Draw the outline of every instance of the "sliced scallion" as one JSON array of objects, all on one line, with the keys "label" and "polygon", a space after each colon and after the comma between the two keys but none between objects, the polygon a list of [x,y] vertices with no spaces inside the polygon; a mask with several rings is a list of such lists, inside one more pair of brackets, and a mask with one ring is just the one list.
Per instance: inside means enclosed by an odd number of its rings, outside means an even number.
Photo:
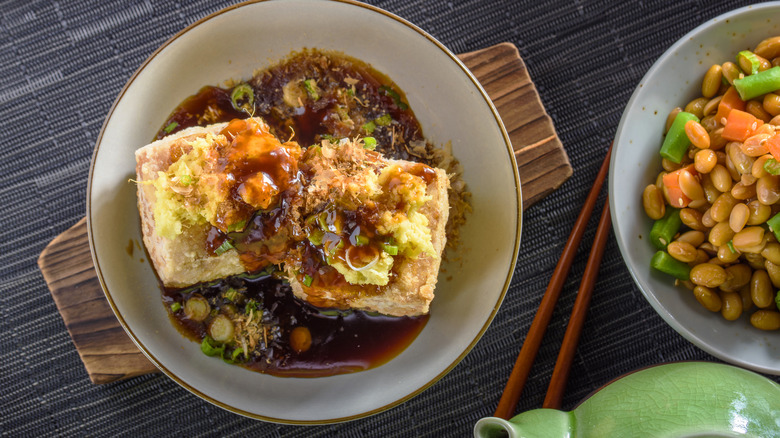
[{"label": "sliced scallion", "polygon": [[304,276],[303,283],[305,286],[310,287],[313,281],[313,279],[310,275],[306,274]]},{"label": "sliced scallion", "polygon": [[226,252],[227,251],[235,248],[230,241],[226,239],[215,251],[215,255],[219,256]]},{"label": "sliced scallion", "polygon": [[366,137],[363,139],[364,143],[364,148],[370,150],[375,150],[377,143],[376,139],[373,137]]},{"label": "sliced scallion", "polygon": [[393,256],[398,254],[398,246],[389,244],[383,244],[382,247],[383,251],[384,251],[389,255]]},{"label": "sliced scallion", "polygon": [[192,183],[192,177],[189,175],[182,175],[180,178],[180,180],[181,184],[187,186]]},{"label": "sliced scallion", "polygon": [[170,305],[170,309],[172,313],[175,313],[179,311],[182,307],[181,303],[177,302],[175,302]]},{"label": "sliced scallion", "polygon": [[224,353],[225,346],[216,342],[210,336],[205,336],[201,344],[201,351],[208,356],[222,356]]},{"label": "sliced scallion", "polygon": [[324,236],[324,232],[322,230],[316,229],[315,229],[308,235],[308,239],[312,244],[317,246],[322,245],[322,240]]},{"label": "sliced scallion", "polygon": [[365,123],[362,128],[365,133],[368,134],[372,134],[376,128],[376,123],[375,125],[374,121],[370,121],[366,123]]},{"label": "sliced scallion", "polygon": [[373,121],[377,124],[375,125],[383,126],[387,126],[392,122],[392,118],[389,114],[385,114],[380,117],[377,118]]},{"label": "sliced scallion", "polygon": [[727,246],[731,253],[734,254],[736,253],[736,250],[733,244],[733,241],[729,241],[728,243],[727,241]]},{"label": "sliced scallion", "polygon": [[763,166],[764,170],[773,175],[780,175],[780,162],[773,158],[767,159]]},{"label": "sliced scallion", "polygon": [[399,109],[404,110],[408,109],[408,105],[403,102],[399,94],[389,86],[382,85],[379,90],[386,95],[391,97],[396,105]]},{"label": "sliced scallion", "polygon": [[167,125],[163,130],[166,134],[170,134],[177,126],[178,128],[178,123],[174,121]]},{"label": "sliced scallion", "polygon": [[304,86],[307,92],[311,98],[315,101],[319,100],[320,97],[318,92],[316,83],[315,81],[311,79],[306,79],[308,80],[304,80]]},{"label": "sliced scallion", "polygon": [[234,109],[238,111],[244,110],[249,112],[254,106],[254,92],[250,85],[244,83],[237,86],[231,91],[231,102]]},{"label": "sliced scallion", "polygon": [[369,241],[368,237],[359,234],[355,236],[355,240],[356,246],[361,246],[366,245],[370,242]]}]

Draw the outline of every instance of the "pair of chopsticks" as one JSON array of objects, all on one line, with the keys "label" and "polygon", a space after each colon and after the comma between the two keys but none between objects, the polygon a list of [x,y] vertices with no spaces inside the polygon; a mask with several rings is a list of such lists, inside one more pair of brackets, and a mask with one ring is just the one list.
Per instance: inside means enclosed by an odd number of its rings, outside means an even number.
[{"label": "pair of chopsticks", "polygon": [[[612,146],[610,145],[592,188],[577,219],[537,311],[516,361],[494,415],[499,418],[508,419],[513,415],[524,386],[550,320],[555,306],[592,213],[607,173]],[[606,243],[611,227],[608,199],[603,208],[594,240],[573,308],[543,405],[543,408],[560,409],[569,373],[584,322]]]}]

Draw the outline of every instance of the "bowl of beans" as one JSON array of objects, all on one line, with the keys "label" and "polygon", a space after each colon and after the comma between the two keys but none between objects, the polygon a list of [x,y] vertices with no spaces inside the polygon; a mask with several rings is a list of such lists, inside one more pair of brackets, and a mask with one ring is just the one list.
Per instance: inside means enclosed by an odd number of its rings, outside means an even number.
[{"label": "bowl of beans", "polygon": [[780,24],[766,18],[780,13],[780,1],[737,9],[706,22],[680,39],[657,60],[637,87],[626,108],[616,133],[609,182],[610,204],[620,251],[639,289],[667,323],[692,343],[722,360],[764,373],[780,375],[780,162]]}]

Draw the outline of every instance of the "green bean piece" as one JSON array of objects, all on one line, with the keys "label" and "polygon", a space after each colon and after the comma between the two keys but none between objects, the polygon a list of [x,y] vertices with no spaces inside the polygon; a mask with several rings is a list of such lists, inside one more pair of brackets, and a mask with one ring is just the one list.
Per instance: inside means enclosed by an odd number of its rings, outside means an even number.
[{"label": "green bean piece", "polygon": [[665,138],[660,151],[662,157],[679,164],[686,153],[690,144],[690,141],[685,131],[685,124],[691,120],[700,121],[695,115],[687,112],[681,111],[676,116]]},{"label": "green bean piece", "polygon": [[780,89],[780,67],[776,66],[761,72],[738,79],[733,80],[733,84],[742,100],[747,101],[759,96],[775,91]]},{"label": "green bean piece", "polygon": [[744,57],[751,65],[751,70],[749,74],[752,75],[757,73],[760,66],[760,62],[757,56],[752,52],[746,50],[744,51],[740,51],[737,56],[737,61],[738,65],[740,56]]},{"label": "green bean piece", "polygon": [[689,280],[691,268],[687,264],[677,260],[664,251],[657,251],[651,260],[651,267],[657,270],[673,276],[678,279],[683,280]]},{"label": "green bean piece", "polygon": [[780,240],[780,213],[778,213],[768,220],[767,221],[766,223],[771,231],[772,231],[777,239]]},{"label": "green bean piece", "polygon": [[680,229],[682,222],[680,218],[679,209],[668,207],[663,218],[655,221],[650,231],[650,239],[654,246],[661,250],[665,250],[667,246]]}]

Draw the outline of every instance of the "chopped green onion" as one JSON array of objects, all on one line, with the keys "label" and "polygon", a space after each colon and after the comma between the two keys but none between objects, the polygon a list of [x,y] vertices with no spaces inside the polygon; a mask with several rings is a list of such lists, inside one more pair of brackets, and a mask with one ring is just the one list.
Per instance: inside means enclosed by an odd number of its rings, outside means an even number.
[{"label": "chopped green onion", "polygon": [[252,299],[251,299],[246,303],[245,307],[245,311],[247,315],[249,315],[254,312],[258,310],[259,304],[256,300]]},{"label": "chopped green onion", "polygon": [[201,344],[201,351],[208,356],[222,356],[224,353],[225,346],[217,343],[209,336],[205,336]]},{"label": "chopped green onion", "polygon": [[662,250],[666,249],[667,245],[671,242],[674,235],[678,232],[682,222],[679,214],[679,210],[674,208],[668,207],[664,216],[664,217],[654,222],[650,232],[650,239],[655,247]]},{"label": "chopped green onion", "polygon": [[681,280],[689,280],[691,267],[686,264],[675,259],[664,251],[659,251],[651,258],[651,267]]},{"label": "chopped green onion", "polygon": [[226,239],[215,251],[215,255],[219,256],[226,252],[227,251],[235,248],[230,241]]},{"label": "chopped green onion", "polygon": [[339,139],[334,136],[330,134],[324,134],[320,137],[324,140],[326,140],[332,143],[338,142]]},{"label": "chopped green onion", "polygon": [[188,186],[192,181],[192,177],[189,175],[183,175],[180,177],[180,181],[183,185]]},{"label": "chopped green onion", "polygon": [[246,220],[241,220],[241,221],[228,225],[227,230],[228,228],[228,232],[234,232],[243,231],[246,226],[247,222]]},{"label": "chopped green onion", "polygon": [[314,245],[318,245],[316,246],[322,245],[322,240],[324,236],[324,232],[322,230],[316,229],[315,228],[308,236],[308,240]]},{"label": "chopped green onion", "polygon": [[179,311],[182,307],[181,303],[177,302],[175,302],[170,305],[170,309],[172,313],[175,313]]},{"label": "chopped green onion", "polygon": [[369,238],[365,236],[359,234],[355,236],[355,240],[356,246],[360,246],[367,245],[369,242]]},{"label": "chopped green onion", "polygon": [[177,126],[178,128],[178,123],[174,121],[175,122],[172,122],[163,129],[163,130],[166,134],[170,134]]},{"label": "chopped green onion", "polygon": [[233,364],[240,362],[242,362],[243,361],[239,359],[240,354],[244,354],[244,358],[246,358],[246,355],[243,349],[244,348],[236,348],[231,352],[229,357],[225,357],[224,352],[222,358],[226,363]]},{"label": "chopped green onion", "polygon": [[760,62],[758,58],[754,53],[747,50],[739,52],[737,56],[737,63],[739,64],[740,57],[745,58],[750,64],[751,70],[748,74],[752,75],[757,73],[760,66]]},{"label": "chopped green onion", "polygon": [[238,292],[236,289],[232,288],[228,288],[223,294],[224,298],[232,302],[235,302],[237,297],[238,297]]},{"label": "chopped green onion", "polygon": [[306,274],[304,275],[303,284],[308,287],[309,287],[312,285],[313,279],[310,275]]},{"label": "chopped green onion", "polygon": [[337,243],[335,247],[336,249],[340,249],[344,247],[345,244],[343,239],[340,239],[338,243]]},{"label": "chopped green onion", "polygon": [[349,97],[353,97],[355,94],[355,93],[354,89],[350,88],[348,89],[347,90],[347,94]]},{"label": "chopped green onion", "polygon": [[379,90],[385,94],[391,97],[396,105],[397,105],[399,109],[404,110],[408,109],[408,105],[402,101],[400,95],[394,90],[390,86],[382,85]]},{"label": "chopped green onion", "polygon": [[[234,88],[231,94],[231,102],[234,109],[238,111],[244,110],[248,111],[249,109],[254,107],[254,94],[253,90],[249,85],[244,83],[239,85]],[[246,100],[246,103],[239,103],[243,100]]]},{"label": "chopped green onion", "polygon": [[393,256],[398,254],[398,246],[384,243],[381,248],[389,255]]},{"label": "chopped green onion", "polygon": [[330,309],[326,310],[322,309],[318,310],[321,315],[333,317],[346,316],[350,315],[353,313],[352,309],[343,310],[337,309]]},{"label": "chopped green onion", "polygon": [[775,237],[779,239],[780,241],[780,213],[778,213],[767,221],[766,223],[771,231],[774,233]]},{"label": "chopped green onion", "polygon": [[780,89],[780,67],[776,66],[764,71],[738,79],[733,80],[733,84],[740,96],[742,100],[747,101],[757,97]]},{"label": "chopped green onion", "polygon": [[376,124],[372,121],[370,121],[363,125],[362,129],[368,134],[372,134],[376,128]]},{"label": "chopped green onion", "polygon": [[322,211],[317,217],[318,223],[320,227],[323,231],[327,231],[328,230],[327,217],[327,212]]},{"label": "chopped green onion", "polygon": [[392,118],[389,114],[385,114],[380,117],[377,118],[373,121],[377,124],[375,125],[383,126],[387,126],[392,122]]},{"label": "chopped green onion", "polygon": [[690,141],[685,131],[685,124],[691,120],[700,121],[697,117],[689,112],[680,111],[675,118],[669,130],[664,139],[660,152],[662,157],[679,164],[686,153],[690,144]]},{"label": "chopped green onion", "polygon": [[375,150],[377,143],[376,139],[373,137],[366,137],[363,139],[364,143],[364,148],[370,150]]},{"label": "chopped green onion", "polygon": [[320,98],[319,94],[317,90],[317,86],[315,81],[311,79],[306,79],[308,80],[304,80],[304,86],[307,92],[312,99],[316,101]]},{"label": "chopped green onion", "polygon": [[770,158],[765,162],[763,167],[765,171],[771,174],[772,175],[780,175],[780,162],[773,158]]},{"label": "chopped green onion", "polygon": [[727,246],[733,255],[734,254],[736,253],[736,250],[733,244],[733,241],[729,241],[727,244]]}]

